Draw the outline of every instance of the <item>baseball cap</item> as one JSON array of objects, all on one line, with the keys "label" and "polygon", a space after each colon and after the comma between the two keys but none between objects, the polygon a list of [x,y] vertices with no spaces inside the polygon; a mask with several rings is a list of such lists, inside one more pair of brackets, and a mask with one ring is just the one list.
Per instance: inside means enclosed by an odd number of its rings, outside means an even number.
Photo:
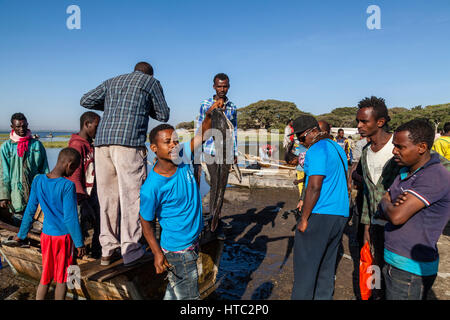
[{"label": "baseball cap", "polygon": [[300,116],[294,120],[293,125],[294,132],[288,135],[289,136],[296,134],[301,133],[307,130],[315,127],[319,127],[319,125],[317,121],[313,116],[309,115],[304,115]]}]

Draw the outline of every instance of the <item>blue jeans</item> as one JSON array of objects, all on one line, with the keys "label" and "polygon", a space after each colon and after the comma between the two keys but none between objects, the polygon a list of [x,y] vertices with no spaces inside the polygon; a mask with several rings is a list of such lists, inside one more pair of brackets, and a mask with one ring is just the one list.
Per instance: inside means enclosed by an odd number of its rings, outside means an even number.
[{"label": "blue jeans", "polygon": [[164,300],[198,300],[199,298],[197,261],[198,257],[198,250],[197,248],[193,250],[188,250],[183,253],[168,252],[164,254],[167,260],[174,268],[168,271],[168,278],[169,282],[166,289]]},{"label": "blue jeans", "polygon": [[384,264],[383,272],[386,288],[386,300],[426,300],[427,295],[435,280],[437,275],[427,276],[420,276],[394,267],[387,263]]}]

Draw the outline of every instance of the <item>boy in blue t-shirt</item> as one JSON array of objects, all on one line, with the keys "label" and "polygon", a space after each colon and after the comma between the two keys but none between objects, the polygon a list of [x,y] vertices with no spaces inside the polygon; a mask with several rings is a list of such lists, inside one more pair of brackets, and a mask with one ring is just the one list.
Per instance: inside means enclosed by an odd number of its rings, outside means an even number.
[{"label": "boy in blue t-shirt", "polygon": [[[211,128],[211,111],[216,108],[223,108],[223,99],[218,99],[208,110],[202,125],[202,130],[189,142],[180,145],[173,127],[167,124],[163,124],[156,127],[150,132],[150,148],[156,155],[157,159],[140,191],[140,217],[143,233],[154,255],[154,263],[157,274],[163,273],[167,268],[170,272],[168,276],[169,280],[164,299],[169,300],[190,300],[199,299],[197,261],[199,250],[198,239],[203,227],[202,205],[199,189],[190,167],[192,160],[192,153],[203,144],[206,131]],[[156,240],[152,224],[157,217],[162,229],[160,243]]]},{"label": "boy in blue t-shirt", "polygon": [[80,161],[80,155],[74,148],[64,148],[59,154],[56,166],[50,173],[39,175],[33,180],[29,199],[18,234],[14,237],[15,241],[19,242],[25,239],[33,221],[34,214],[39,203],[44,214],[43,229],[41,235],[42,269],[41,279],[36,294],[36,300],[44,300],[47,293],[49,285],[53,279],[56,283],[55,300],[64,300],[66,293],[67,270],[69,266],[73,264],[74,254],[74,244],[77,249],[78,257],[83,257],[85,250],[78,218],[75,184],[65,178],[72,175],[79,165]]},{"label": "boy in blue t-shirt", "polygon": [[434,139],[434,128],[427,120],[415,119],[398,127],[394,134],[393,141],[394,147],[393,151],[394,159],[400,166],[404,166],[382,199],[379,205],[382,217],[388,220],[385,229],[384,259],[386,263],[383,269],[386,286],[386,300],[425,300],[436,278],[438,272],[439,258],[437,242],[450,218],[450,173],[440,160],[439,155],[430,153]]}]

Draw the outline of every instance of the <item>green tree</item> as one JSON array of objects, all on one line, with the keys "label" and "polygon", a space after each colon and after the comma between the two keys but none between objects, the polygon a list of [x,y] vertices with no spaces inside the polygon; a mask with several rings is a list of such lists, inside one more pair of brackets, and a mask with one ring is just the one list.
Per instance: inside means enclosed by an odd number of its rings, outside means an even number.
[{"label": "green tree", "polygon": [[291,102],[274,100],[261,100],[245,107],[238,109],[238,128],[246,130],[249,129],[276,129],[283,130],[291,118],[294,119],[299,116],[306,113],[299,110],[295,104]]},{"label": "green tree", "polygon": [[192,122],[180,122],[180,123],[176,125],[176,129],[185,129],[187,130],[194,129],[194,121],[190,121]]}]

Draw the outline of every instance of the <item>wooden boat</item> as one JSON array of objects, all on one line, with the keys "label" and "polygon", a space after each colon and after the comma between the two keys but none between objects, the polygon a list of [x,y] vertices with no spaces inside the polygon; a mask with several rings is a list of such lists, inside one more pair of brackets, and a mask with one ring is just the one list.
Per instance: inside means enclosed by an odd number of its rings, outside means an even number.
[{"label": "wooden boat", "polygon": [[[157,275],[152,260],[146,263],[131,267],[125,267],[122,259],[115,262],[108,266],[101,266],[99,259],[86,258],[77,261],[81,274],[79,286],[68,290],[68,296],[77,299],[110,300],[123,300],[162,299],[164,295],[168,281],[165,277],[166,273]],[[201,300],[205,298],[217,288],[216,280],[223,247],[224,239],[207,231],[200,236],[200,251],[197,263],[199,275],[199,288]],[[27,235],[30,242],[29,247],[12,247],[4,245],[0,245],[0,252],[11,267],[15,274],[28,278],[39,281],[42,270],[42,257],[40,251],[39,235],[31,232]],[[13,235],[17,234],[18,228],[0,221],[0,239],[4,240]]]},{"label": "wooden boat", "polygon": [[[253,169],[239,168],[242,175],[242,179],[240,182],[233,173],[230,173],[228,179],[228,184],[239,187],[251,188],[276,188],[295,189],[298,187],[292,183],[296,178],[296,171],[295,167],[281,164],[256,161],[262,169]],[[202,163],[202,168],[205,173],[205,178],[208,183],[210,183],[210,181],[207,169],[206,164]]]}]

